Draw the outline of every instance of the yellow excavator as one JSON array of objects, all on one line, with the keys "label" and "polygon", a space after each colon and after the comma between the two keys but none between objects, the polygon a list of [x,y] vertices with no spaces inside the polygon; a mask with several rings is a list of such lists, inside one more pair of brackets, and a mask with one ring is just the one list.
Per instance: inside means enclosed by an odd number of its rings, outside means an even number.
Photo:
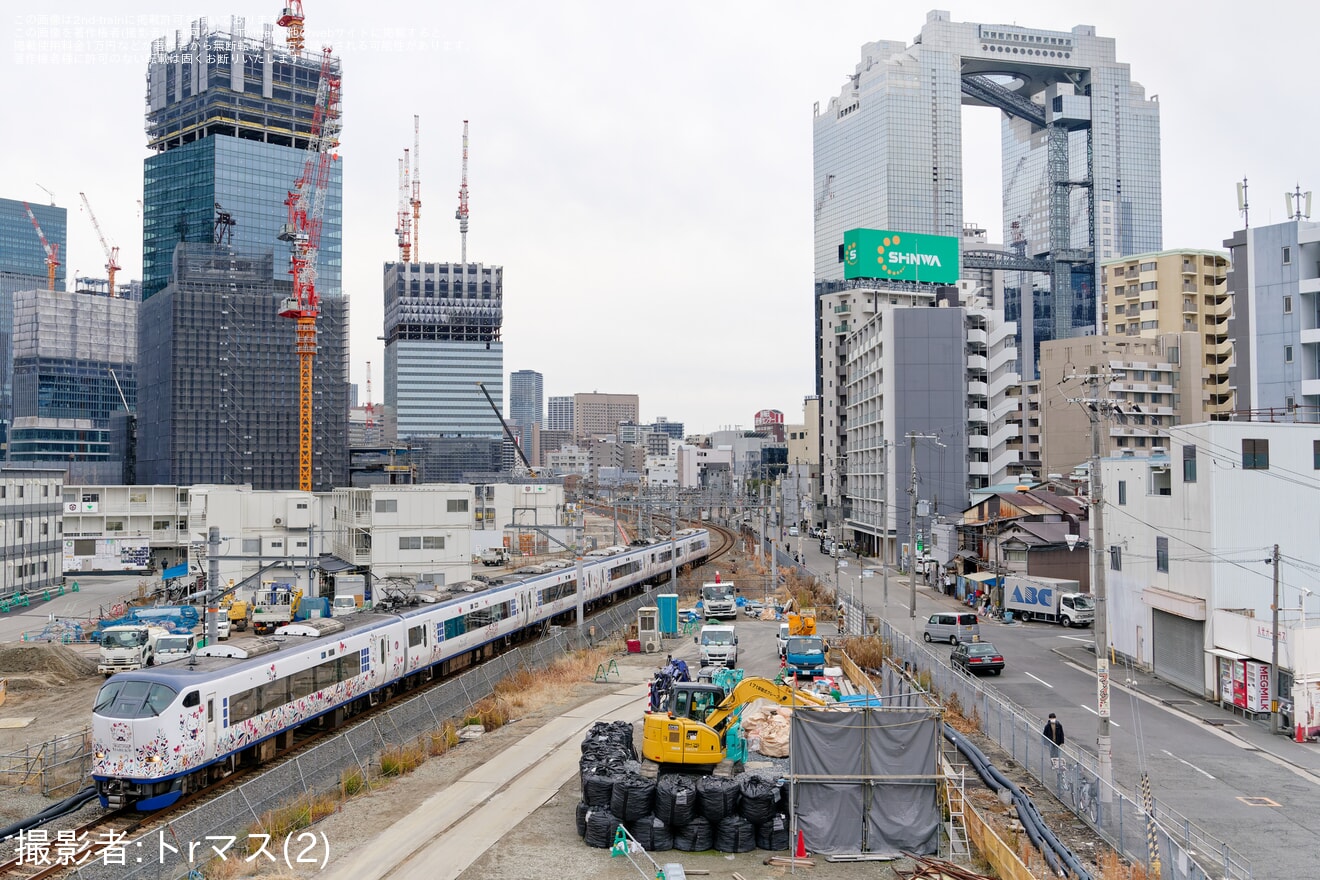
[{"label": "yellow excavator", "polygon": [[726,759],[726,736],[728,723],[746,703],[763,698],[781,705],[814,708],[824,707],[825,703],[820,697],[765,678],[749,676],[727,693],[717,685],[697,682],[674,683],[659,711],[646,714],[643,727],[643,758],[657,765],[682,765],[697,771],[714,768]]}]

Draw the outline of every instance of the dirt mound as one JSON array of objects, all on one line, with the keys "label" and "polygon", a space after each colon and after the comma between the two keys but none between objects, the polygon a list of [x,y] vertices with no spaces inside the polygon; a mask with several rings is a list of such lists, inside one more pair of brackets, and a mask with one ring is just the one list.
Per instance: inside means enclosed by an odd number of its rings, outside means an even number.
[{"label": "dirt mound", "polygon": [[51,685],[61,685],[85,679],[96,674],[96,663],[66,645],[43,644],[0,644],[0,670],[5,674],[12,674],[13,679],[41,677]]}]

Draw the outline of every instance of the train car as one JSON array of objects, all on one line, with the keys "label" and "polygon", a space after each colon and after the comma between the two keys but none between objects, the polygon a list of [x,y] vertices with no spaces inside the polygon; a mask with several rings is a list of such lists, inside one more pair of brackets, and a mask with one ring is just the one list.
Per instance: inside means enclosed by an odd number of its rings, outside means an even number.
[{"label": "train car", "polygon": [[148,811],[162,808],[246,766],[262,763],[292,745],[295,732],[310,728],[335,728],[371,706],[433,678],[465,667],[516,641],[536,635],[547,622],[566,622],[575,612],[580,588],[584,605],[590,609],[667,576],[672,566],[704,562],[710,548],[706,530],[681,530],[675,540],[624,548],[583,560],[581,586],[576,566],[539,574],[434,604],[323,621],[322,636],[290,636],[279,650],[249,659],[203,658],[162,668],[117,673],[100,688],[92,711],[93,776],[102,805]]}]

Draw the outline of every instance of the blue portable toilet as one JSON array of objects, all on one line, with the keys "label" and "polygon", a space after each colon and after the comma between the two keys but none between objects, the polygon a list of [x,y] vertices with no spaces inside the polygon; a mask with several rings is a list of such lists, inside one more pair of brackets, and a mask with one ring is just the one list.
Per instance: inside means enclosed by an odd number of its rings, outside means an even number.
[{"label": "blue portable toilet", "polygon": [[678,610],[678,595],[675,593],[657,594],[656,599],[659,615],[659,633],[662,638],[676,637],[679,633]]}]

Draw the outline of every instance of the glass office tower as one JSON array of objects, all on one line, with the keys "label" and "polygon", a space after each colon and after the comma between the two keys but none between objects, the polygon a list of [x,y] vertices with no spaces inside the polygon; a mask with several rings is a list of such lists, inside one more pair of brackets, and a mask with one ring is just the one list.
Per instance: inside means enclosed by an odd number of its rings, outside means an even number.
[{"label": "glass office tower", "polygon": [[512,423],[529,429],[533,425],[544,424],[543,374],[533,370],[519,370],[510,374],[509,381],[510,395],[509,418]]},{"label": "glass office tower", "polygon": [[[204,19],[194,22],[188,42],[155,40],[148,68],[147,133],[153,155],[144,162],[144,279],[140,323],[139,418],[156,430],[139,432],[138,482],[179,483],[248,483],[261,490],[298,486],[298,362],[294,345],[294,321],[277,316],[281,302],[291,295],[289,245],[277,238],[290,213],[285,203],[313,153],[308,150],[323,61],[319,54],[293,58],[275,45],[269,24],[260,40],[247,38],[242,20],[234,18],[228,32],[210,29]],[[342,160],[331,166],[319,241],[316,289],[321,301],[313,376],[313,487],[317,492],[347,484],[348,354],[348,304],[342,292]]]}]

